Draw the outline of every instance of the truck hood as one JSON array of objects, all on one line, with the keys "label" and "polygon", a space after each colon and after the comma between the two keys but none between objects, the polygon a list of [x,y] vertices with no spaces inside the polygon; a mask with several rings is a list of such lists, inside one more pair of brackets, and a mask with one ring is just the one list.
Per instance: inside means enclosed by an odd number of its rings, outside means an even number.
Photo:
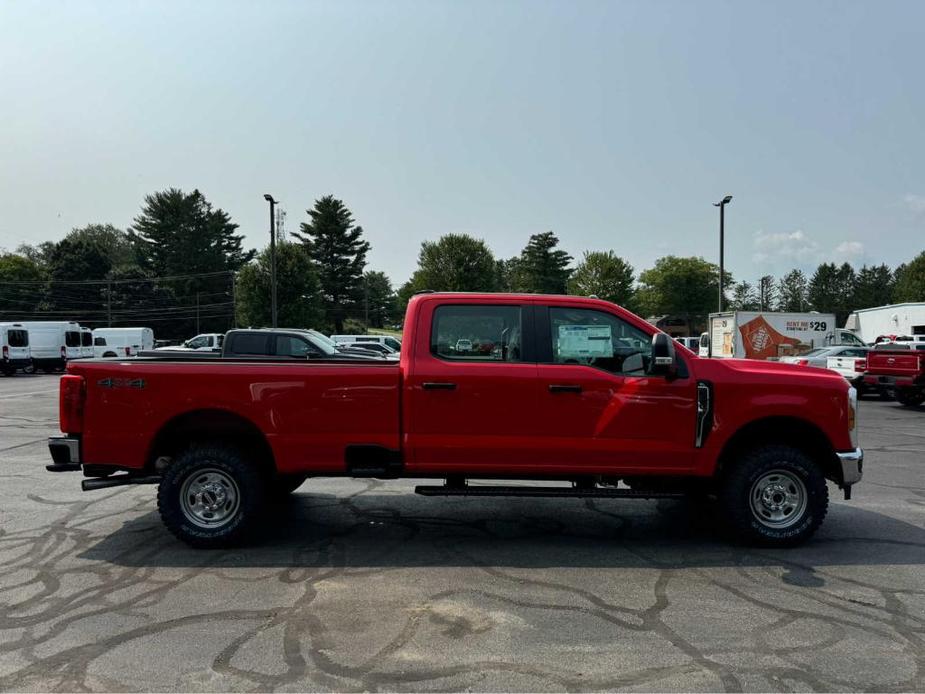
[{"label": "truck hood", "polygon": [[721,373],[731,378],[742,377],[752,377],[759,380],[770,379],[785,379],[789,381],[813,382],[818,383],[820,379],[842,386],[846,383],[844,377],[830,369],[799,365],[780,362],[748,359],[699,359],[696,365],[698,373],[705,370],[717,374]]}]

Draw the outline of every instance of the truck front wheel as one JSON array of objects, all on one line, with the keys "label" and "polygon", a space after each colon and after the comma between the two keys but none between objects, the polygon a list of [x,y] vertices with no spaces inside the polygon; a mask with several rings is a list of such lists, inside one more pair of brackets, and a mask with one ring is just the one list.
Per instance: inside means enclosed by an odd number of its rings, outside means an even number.
[{"label": "truck front wheel", "polygon": [[163,522],[176,537],[192,546],[200,548],[216,548],[232,546],[239,543],[255,526],[262,513],[266,493],[264,477],[236,449],[205,445],[192,447],[177,457],[164,474],[158,489],[158,507]]},{"label": "truck front wheel", "polygon": [[898,388],[896,391],[896,399],[902,406],[919,406],[925,399],[925,389],[907,388]]},{"label": "truck front wheel", "polygon": [[733,531],[744,540],[765,546],[780,547],[797,545],[808,539],[817,529],[827,513],[828,491],[825,479],[818,465],[802,451],[787,446],[769,445],[748,452],[726,473],[720,497],[726,517]]}]

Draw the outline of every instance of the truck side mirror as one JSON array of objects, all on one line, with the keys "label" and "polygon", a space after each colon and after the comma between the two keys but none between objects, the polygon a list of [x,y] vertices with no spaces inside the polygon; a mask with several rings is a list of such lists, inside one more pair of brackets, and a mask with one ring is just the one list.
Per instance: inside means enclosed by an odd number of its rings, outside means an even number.
[{"label": "truck side mirror", "polygon": [[650,363],[649,370],[650,375],[664,376],[670,380],[677,376],[678,369],[676,356],[673,339],[665,333],[656,333],[652,338]]}]

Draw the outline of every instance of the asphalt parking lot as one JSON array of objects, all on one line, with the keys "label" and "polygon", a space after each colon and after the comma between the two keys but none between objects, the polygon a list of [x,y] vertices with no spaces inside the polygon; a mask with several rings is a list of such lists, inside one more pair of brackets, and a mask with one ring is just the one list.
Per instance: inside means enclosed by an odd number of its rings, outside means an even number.
[{"label": "asphalt parking lot", "polygon": [[57,375],[17,376],[0,383],[0,690],[520,690],[925,690],[925,411],[867,399],[860,405],[861,441],[866,450],[865,477],[848,503],[834,487],[829,517],[815,539],[797,550],[765,551],[731,545],[722,536],[712,509],[674,501],[423,498],[412,494],[413,482],[310,481],[273,514],[274,529],[256,546],[221,553],[190,550],[161,528],[152,486],[81,492],[79,474],[47,474],[46,436],[57,432]]}]

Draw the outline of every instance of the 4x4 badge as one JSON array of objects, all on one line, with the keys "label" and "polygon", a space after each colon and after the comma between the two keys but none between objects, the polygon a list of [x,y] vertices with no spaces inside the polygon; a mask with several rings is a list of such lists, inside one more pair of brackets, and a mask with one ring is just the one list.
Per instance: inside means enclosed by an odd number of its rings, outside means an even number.
[{"label": "4x4 badge", "polygon": [[113,378],[106,378],[98,381],[97,386],[105,388],[134,388],[141,389],[145,388],[145,381],[141,379]]}]

